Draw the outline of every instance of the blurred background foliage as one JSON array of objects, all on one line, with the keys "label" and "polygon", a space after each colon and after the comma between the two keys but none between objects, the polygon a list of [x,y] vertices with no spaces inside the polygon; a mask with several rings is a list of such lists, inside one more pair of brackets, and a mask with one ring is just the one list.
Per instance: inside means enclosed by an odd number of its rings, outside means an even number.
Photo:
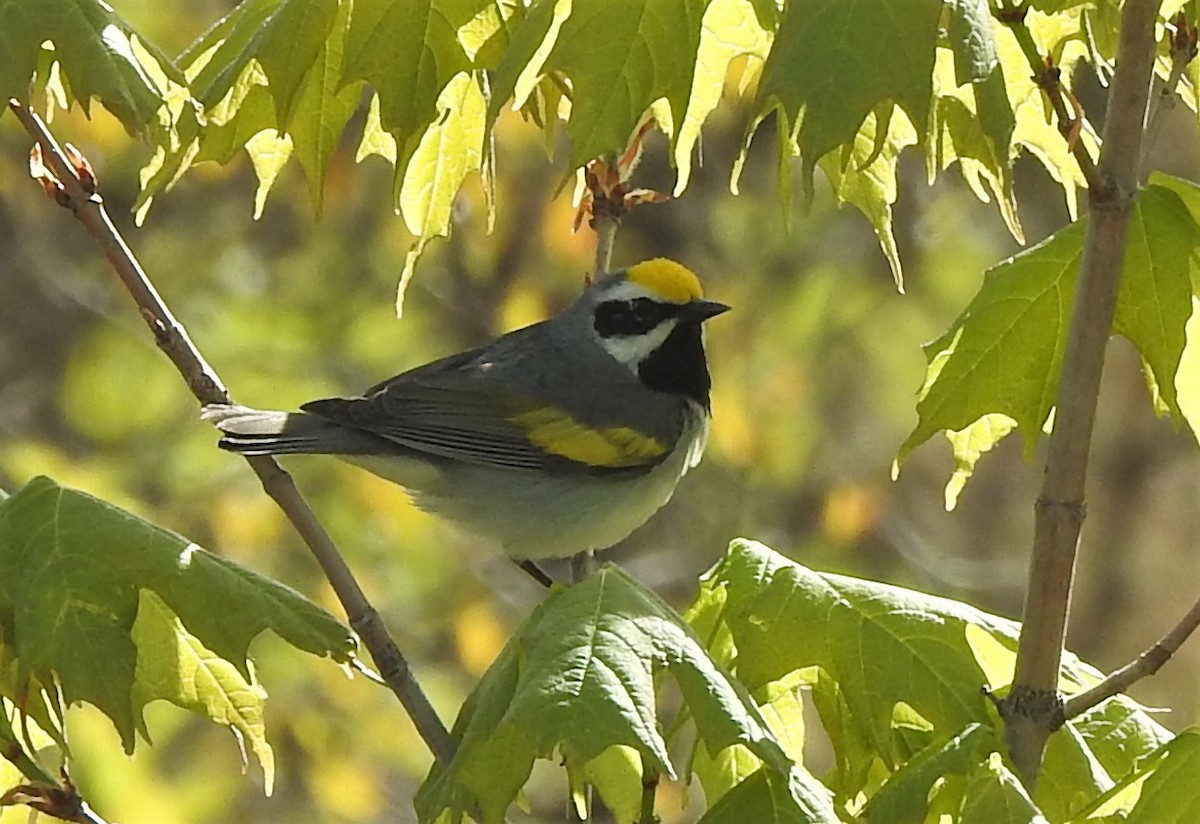
[{"label": "blurred background foliage", "polygon": [[[755,537],[812,567],[916,587],[1018,618],[1040,461],[1023,462],[1017,438],[984,459],[953,513],[944,511],[943,488],[953,468],[948,445],[933,443],[917,451],[895,483],[889,475],[896,448],[915,423],[914,397],[926,369],[920,345],[943,331],[975,293],[985,268],[1017,250],[997,212],[949,177],[930,189],[919,156],[905,156],[895,222],[909,293],[898,295],[871,228],[857,212],[837,209],[820,180],[812,209],[785,222],[776,197],[773,128],[760,131],[735,198],[727,187],[745,116],[729,107],[718,111],[703,134],[704,162],[681,200],[636,209],[617,235],[614,266],[661,254],[697,270],[709,295],[736,308],[708,328],[715,420],[707,457],[661,514],[608,555],[681,608],[691,599],[698,578],[735,536]],[[251,221],[254,180],[248,163],[200,167],[136,230],[129,213],[148,152],[98,107],[93,118],[59,117],[53,129],[93,161],[112,215],[164,297],[240,402],[288,409],[313,398],[354,392],[387,376],[558,311],[576,297],[592,261],[592,232],[573,234],[570,186],[561,191],[565,146],[548,161],[540,131],[511,114],[497,126],[498,213],[490,235],[478,180],[461,192],[452,239],[431,245],[408,292],[405,317],[394,318],[395,284],[412,239],[389,207],[391,171],[376,157],[355,166],[351,138],[331,163],[322,216],[314,215],[296,164],[287,168],[260,221]],[[188,391],[147,334],[134,308],[84,232],[24,177],[29,141],[12,117],[0,117],[0,487],[11,490],[40,473],[106,498],[339,609],[312,560],[241,461],[218,450]],[[412,795],[431,758],[390,694],[264,637],[253,650],[268,701],[268,731],[279,761],[275,796],[263,798],[259,774],[241,775],[237,745],[226,733],[161,704],[149,708],[153,744],[126,758],[107,719],[86,708],[72,711],[76,780],[103,815],[126,823],[409,821]],[[1069,646],[1105,670],[1122,664],[1157,637],[1195,598],[1200,491],[1192,437],[1150,416],[1138,355],[1122,340],[1113,340],[1103,391]],[[340,545],[448,723],[490,660],[542,593],[507,561],[415,510],[396,487],[326,458],[286,463]],[[178,51],[233,2],[124,0],[120,12],[169,53]],[[1139,685],[1134,697],[1173,710],[1160,719],[1175,730],[1195,722],[1200,694],[1200,645],[1191,644],[1159,675]],[[1068,220],[1061,190],[1027,159],[1017,165],[1017,192],[1028,239],[1036,243]],[[1194,180],[1200,166],[1182,109],[1157,140],[1153,165]],[[536,773],[527,798],[535,818],[562,820],[566,780],[548,765]],[[652,137],[633,184],[670,192],[674,181],[662,137]],[[678,786],[660,792],[659,810],[667,822],[691,819]]]}]

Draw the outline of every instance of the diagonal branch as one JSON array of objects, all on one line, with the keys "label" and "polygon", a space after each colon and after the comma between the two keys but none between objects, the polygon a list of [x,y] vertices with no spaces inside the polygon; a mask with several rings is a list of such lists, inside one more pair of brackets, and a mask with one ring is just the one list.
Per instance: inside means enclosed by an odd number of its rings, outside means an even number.
[{"label": "diagonal branch", "polygon": [[[200,403],[229,403],[229,393],[163,301],[107,215],[101,198],[93,192],[94,179],[82,158],[72,151],[74,163],[70,161],[37,115],[19,101],[10,100],[10,108],[40,148],[45,164],[56,180],[42,179],[42,183],[80,222],[97,243],[109,263],[132,296],[158,344],[173,363]],[[448,766],[456,750],[452,739],[416,680],[405,659],[330,538],[287,473],[271,457],[246,457],[268,495],[277,503],[316,558],[346,612],[350,623],[370,652],[384,682],[394,692],[438,762]]]},{"label": "diagonal branch", "polygon": [[1108,698],[1125,691],[1138,680],[1156,673],[1174,654],[1200,624],[1200,600],[1197,600],[1181,620],[1157,642],[1128,664],[1112,673],[1096,685],[1067,699],[1063,706],[1063,714],[1066,720],[1080,715]]}]

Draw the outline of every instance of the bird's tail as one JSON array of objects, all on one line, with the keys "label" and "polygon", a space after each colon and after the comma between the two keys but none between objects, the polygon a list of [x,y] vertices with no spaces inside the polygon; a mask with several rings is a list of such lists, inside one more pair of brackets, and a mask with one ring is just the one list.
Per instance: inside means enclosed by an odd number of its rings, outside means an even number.
[{"label": "bird's tail", "polygon": [[223,449],[245,455],[294,454],[324,454],[347,455],[370,453],[376,439],[367,433],[351,429],[311,414],[261,410],[236,405],[210,404],[203,408],[201,418],[215,425],[223,433],[218,445]]}]

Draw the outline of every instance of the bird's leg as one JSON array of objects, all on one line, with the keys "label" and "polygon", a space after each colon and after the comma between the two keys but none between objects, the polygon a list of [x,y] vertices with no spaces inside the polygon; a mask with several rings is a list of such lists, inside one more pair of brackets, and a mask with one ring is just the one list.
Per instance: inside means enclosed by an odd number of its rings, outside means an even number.
[{"label": "bird's leg", "polygon": [[525,559],[517,562],[518,566],[538,583],[547,588],[553,586],[554,580],[531,560]]}]

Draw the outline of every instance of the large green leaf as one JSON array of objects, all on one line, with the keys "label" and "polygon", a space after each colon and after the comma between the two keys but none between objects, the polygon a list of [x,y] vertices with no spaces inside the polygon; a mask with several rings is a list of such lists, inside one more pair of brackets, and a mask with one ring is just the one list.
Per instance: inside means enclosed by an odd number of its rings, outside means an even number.
[{"label": "large green leaf", "polygon": [[377,91],[383,128],[393,134],[401,148],[397,163],[397,177],[403,176],[407,163],[421,136],[440,116],[439,98],[453,78],[472,69],[472,62],[458,36],[458,30],[489,9],[486,0],[356,0],[346,38],[345,79],[360,79],[372,84]]},{"label": "large green leaf", "polygon": [[[991,268],[973,301],[945,334],[925,347],[929,367],[917,406],[919,422],[899,450],[897,464],[937,431],[947,430],[954,446],[957,469],[951,485],[955,493],[972,471],[976,460],[1012,429],[1011,422],[1022,432],[1027,456],[1032,453],[1051,410],[1057,389],[1080,263],[1085,220],[1074,222],[1039,245]],[[1177,191],[1187,183],[1158,176],[1140,193],[1132,210],[1121,285],[1114,320],[1114,331],[1126,336],[1141,353],[1156,395],[1165,410],[1182,418],[1176,395],[1176,377],[1186,342],[1185,327],[1191,314],[1192,279],[1200,269],[1200,225]]]},{"label": "large green leaf", "polygon": [[[888,821],[892,811],[924,809],[936,781],[951,775],[959,778],[939,790],[939,803],[959,808],[972,781],[1019,812],[1024,802],[1013,796],[1004,772],[988,762],[1001,749],[1002,724],[982,690],[1003,691],[1012,679],[1019,626],[968,605],[883,584],[811,571],[754,542],[734,541],[727,556],[704,576],[699,594],[687,617],[710,642],[710,651],[756,694],[770,685],[806,681],[835,754],[835,771],[827,781],[847,803],[865,793],[870,820]],[[1042,772],[1060,797],[1052,801],[1062,813],[1075,811],[1113,786],[1112,778],[1129,772],[1135,760],[1157,749],[1168,734],[1134,703],[1122,697],[1101,704],[1052,736]],[[1100,679],[1100,674],[1068,653],[1064,657],[1060,689],[1071,694]]]},{"label": "large green leaf", "polygon": [[919,811],[927,809],[932,792],[937,784],[950,776],[965,775],[997,748],[997,740],[992,730],[976,722],[944,743],[935,743],[897,770],[868,802],[862,811],[867,822],[892,822],[916,817]]},{"label": "large green leaf", "polygon": [[[534,761],[560,751],[568,770],[580,776],[588,763],[616,745],[631,748],[652,771],[675,777],[655,704],[655,678],[664,672],[673,676],[700,737],[711,754],[736,744],[743,745],[777,776],[788,777],[791,763],[771,734],[750,696],[715,665],[683,621],[656,595],[616,568],[608,565],[581,583],[554,591],[517,630],[463,708],[453,730],[460,747],[449,769],[433,771],[416,798],[421,821],[433,821],[446,812],[455,817],[476,808],[487,822],[500,820],[528,777]],[[640,775],[626,773],[632,785],[621,796],[640,791]]]},{"label": "large green leaf", "polygon": [[[989,680],[978,664],[965,636],[965,627],[971,623],[1015,646],[1017,626],[963,604],[881,584],[811,571],[754,542],[734,541],[728,555],[702,579],[701,593],[688,618],[701,611],[716,610],[731,633],[735,655],[732,665],[741,682],[752,692],[802,669],[818,666],[838,682],[852,715],[877,751],[891,755],[893,764],[900,760],[893,734],[894,706],[903,701],[938,729],[956,733],[973,722],[987,720],[988,702],[979,689]],[[894,677],[902,669],[904,678]]]},{"label": "large green leaf", "polygon": [[1029,797],[1021,783],[997,754],[992,754],[984,764],[977,765],[968,776],[959,815],[956,819],[957,824],[1050,824],[1046,818]]},{"label": "large green leaf", "polygon": [[1026,440],[1027,451],[1031,450],[1052,406],[1059,375],[1080,259],[1084,226],[1077,221],[1031,249],[990,268],[977,295],[947,332],[924,348],[930,365],[917,404],[919,423],[901,447],[897,461],[902,462],[911,450],[940,430],[959,431],[989,414],[1003,414],[1016,422]]},{"label": "large green leaf", "polygon": [[[157,697],[178,698],[179,683],[198,662],[185,660],[186,654],[202,656],[209,677],[222,667],[225,674],[182,703],[224,724],[232,721],[215,708],[225,701],[236,673],[247,684],[252,684],[247,652],[250,641],[268,628],[301,650],[349,663],[356,645],[346,626],[293,590],[211,554],[187,540],[84,493],[60,487],[48,478],[36,478],[0,506],[0,625],[12,628],[3,638],[16,656],[20,678],[59,684],[64,702],[87,701],[102,710],[113,722],[127,748],[133,747],[135,730],[145,732],[140,705]],[[163,627],[170,625],[175,642],[161,643]],[[146,615],[147,602],[156,612]]]},{"label": "large green leaf", "polygon": [[93,97],[115,115],[130,132],[141,132],[163,103],[162,94],[165,90],[157,85],[150,75],[167,73],[178,76],[168,61],[152,54],[137,38],[131,27],[107,4],[98,0],[0,0],[0,100],[15,99],[30,103],[29,93],[44,41],[49,41],[72,93],[86,112]]},{"label": "large green leaf", "polygon": [[337,0],[247,0],[219,22],[180,57],[196,105],[172,106],[173,120],[156,134],[159,150],[142,174],[143,189],[135,206],[143,217],[157,191],[170,188],[192,164],[208,159],[227,164],[243,147],[248,152],[260,181],[255,213],[261,214],[265,198],[286,160],[295,152],[309,180],[314,203],[319,204],[327,163],[358,103],[363,87],[343,74],[343,60],[352,4]]},{"label": "large green leaf", "polygon": [[1142,784],[1140,796],[1126,820],[1130,824],[1183,824],[1195,821],[1200,817],[1200,784],[1196,780],[1197,771],[1200,767],[1200,734],[1195,730],[1186,730],[1164,747],[1162,758],[1152,763],[1152,771]]},{"label": "large green leaf", "polygon": [[642,116],[658,98],[666,98],[674,123],[684,123],[692,88],[703,21],[710,0],[687,0],[665,3],[654,0],[615,0],[600,4],[557,2],[544,2],[516,29],[511,52],[500,64],[489,120],[493,121],[505,103],[515,95],[515,105],[521,106],[539,77],[557,72],[571,80],[571,109],[567,127],[571,142],[569,165],[576,168],[599,156],[622,153]]},{"label": "large green leaf", "polygon": [[886,103],[899,104],[923,136],[932,96],[932,77],[942,0],[816,0],[786,5],[774,47],[766,63],[758,94],[761,117],[777,106],[796,137],[802,157],[810,167],[824,155],[854,138],[867,115]]}]

